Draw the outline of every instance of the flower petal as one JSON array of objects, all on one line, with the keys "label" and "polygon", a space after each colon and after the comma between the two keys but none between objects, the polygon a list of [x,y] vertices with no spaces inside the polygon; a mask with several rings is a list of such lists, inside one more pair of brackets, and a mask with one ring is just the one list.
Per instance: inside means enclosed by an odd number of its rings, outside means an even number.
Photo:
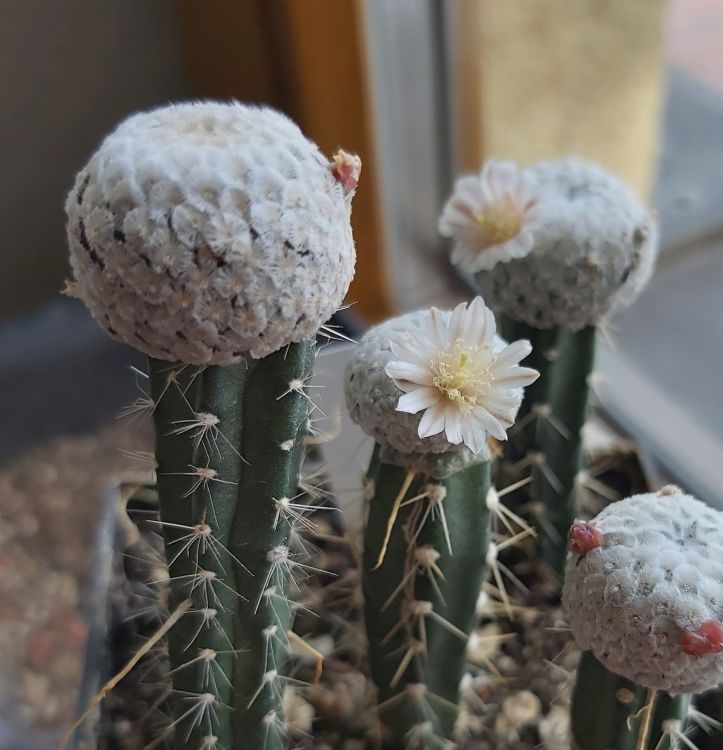
[{"label": "flower petal", "polygon": [[486,163],[481,176],[481,180],[484,187],[488,189],[496,201],[502,201],[513,195],[517,186],[518,176],[519,172],[515,164],[509,161],[497,161],[493,160]]},{"label": "flower petal", "polygon": [[482,427],[472,414],[466,414],[462,420],[462,435],[464,444],[475,454],[478,454],[486,444],[487,434],[486,430]]},{"label": "flower petal", "polygon": [[444,213],[440,217],[438,222],[437,229],[442,236],[449,237],[456,237],[465,232],[472,236],[479,237],[479,226],[471,210],[463,205],[457,203],[446,206]]},{"label": "flower petal", "polygon": [[[477,295],[469,304],[464,326],[461,334],[465,341],[471,344],[477,341],[482,344],[485,338],[486,329],[490,321],[489,312],[482,298]],[[495,329],[494,316],[491,316],[492,328],[492,336],[494,336]]]},{"label": "flower petal", "polygon": [[429,333],[432,338],[434,346],[439,349],[443,348],[447,344],[448,340],[446,320],[445,314],[436,307],[431,307],[428,322],[428,329]]},{"label": "flower petal", "polygon": [[456,184],[452,199],[448,202],[447,207],[452,208],[466,216],[468,221],[474,221],[474,216],[483,209],[485,201],[484,190],[482,185],[477,177],[468,176],[459,180]]},{"label": "flower petal", "polygon": [[426,386],[431,386],[433,378],[431,372],[427,369],[411,362],[397,361],[391,361],[385,367],[385,373],[391,378],[396,381],[408,381]]},{"label": "flower petal", "polygon": [[449,323],[447,335],[447,342],[450,343],[464,337],[465,320],[467,315],[467,306],[464,302],[457,305],[452,312],[452,315]]},{"label": "flower petal", "polygon": [[393,354],[400,360],[407,361],[424,368],[428,367],[429,356],[425,356],[432,353],[428,351],[429,347],[425,347],[422,342],[415,337],[410,336],[407,341],[390,337],[389,342],[390,348]]},{"label": "flower petal", "polygon": [[443,404],[438,403],[425,411],[420,421],[418,429],[418,434],[420,438],[430,437],[443,431],[445,424],[445,410]]},{"label": "flower petal", "polygon": [[445,433],[447,441],[453,445],[459,445],[462,441],[462,412],[458,409],[447,408],[447,412],[445,422]]},{"label": "flower petal", "polygon": [[518,363],[532,352],[532,347],[529,341],[525,339],[522,339],[509,344],[496,355],[496,360],[491,372],[500,371]]},{"label": "flower petal", "polygon": [[497,418],[490,413],[485,407],[477,407],[472,410],[472,413],[481,426],[492,436],[500,440],[507,440],[506,430]]},{"label": "flower petal", "polygon": [[459,267],[464,271],[471,274],[475,273],[480,269],[478,266],[478,250],[473,249],[463,242],[457,241],[453,248],[450,258],[452,264]]},{"label": "flower petal", "polygon": [[427,388],[419,388],[404,394],[399,399],[396,407],[396,411],[415,414],[422,410],[437,404],[441,397],[440,392],[435,388]]},{"label": "flower petal", "polygon": [[510,392],[505,393],[489,394],[485,400],[484,409],[497,420],[503,429],[507,430],[513,425],[522,399],[522,393],[519,389],[512,396]]},{"label": "flower petal", "polygon": [[483,323],[478,333],[478,344],[484,347],[491,347],[496,333],[496,323],[494,315],[489,308],[485,307],[483,315],[484,318]]},{"label": "flower petal", "polygon": [[529,385],[539,378],[540,372],[531,368],[513,366],[501,371],[494,372],[494,382],[496,386],[505,389],[521,388]]}]

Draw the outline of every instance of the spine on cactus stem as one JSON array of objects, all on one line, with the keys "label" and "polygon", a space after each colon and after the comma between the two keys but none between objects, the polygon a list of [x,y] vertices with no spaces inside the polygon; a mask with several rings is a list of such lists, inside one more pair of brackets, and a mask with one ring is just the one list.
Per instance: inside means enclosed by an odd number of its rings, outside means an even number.
[{"label": "spine on cactus stem", "polygon": [[372,677],[377,687],[385,749],[401,748],[429,721],[427,745],[442,737],[451,738],[457,714],[460,682],[464,674],[466,641],[475,624],[475,605],[487,572],[485,563],[490,533],[490,518],[486,503],[490,480],[489,462],[476,463],[441,480],[417,472],[405,494],[388,542],[383,564],[373,571],[387,532],[390,511],[409,472],[406,468],[373,460],[368,477],[375,491],[370,502],[364,542],[364,577],[365,617],[369,642]]},{"label": "spine on cactus stem", "polygon": [[[630,680],[611,672],[598,661],[590,651],[584,651],[578,666],[571,710],[571,729],[573,750],[638,750],[640,743],[641,720],[640,713],[646,706],[648,691]],[[645,739],[643,750],[673,750],[677,745],[676,740],[665,734],[664,723],[670,721],[681,722],[680,729],[684,729],[690,703],[690,696],[685,694],[672,696],[664,692],[658,692],[653,703],[649,735]]]},{"label": "spine on cactus stem", "polygon": [[[500,333],[506,341],[528,340],[532,347],[532,352],[524,362],[525,366],[533,368],[540,373],[540,377],[526,388],[523,400],[516,418],[516,427],[510,434],[503,448],[503,485],[510,484],[519,479],[522,470],[516,467],[524,466],[529,455],[541,449],[540,441],[542,434],[540,417],[536,413],[536,408],[546,404],[551,375],[557,354],[557,341],[560,329],[538,329],[523,322],[514,320],[506,316],[502,316],[500,322]],[[507,499],[508,506],[513,507],[529,503],[529,490],[523,488],[510,494]]]},{"label": "spine on cactus stem", "polygon": [[558,327],[543,330],[503,317],[502,335],[510,341],[523,336],[532,343],[532,352],[524,364],[541,372],[539,379],[526,388],[525,397],[516,420],[518,428],[510,437],[503,449],[504,465],[502,483],[512,483],[520,478],[520,471],[514,471],[516,466],[524,467],[523,472],[531,468],[532,486],[512,493],[506,500],[511,507],[528,503],[531,498],[536,510],[532,517],[545,513],[544,522],[537,522],[542,556],[559,575],[563,571],[567,546],[566,534],[575,517],[576,479],[582,467],[582,444],[581,431],[586,419],[590,378],[594,362],[596,328],[592,325],[575,333]]},{"label": "spine on cactus stem", "polygon": [[567,532],[575,518],[577,489],[576,481],[582,468],[582,431],[587,415],[590,376],[593,370],[596,338],[596,327],[590,326],[576,332],[561,330],[557,339],[557,358],[548,375],[549,381],[546,394],[549,410],[548,416],[541,425],[540,459],[545,464],[533,468],[532,497],[542,504],[541,510],[546,514],[548,530],[540,529],[543,559],[561,576],[564,568],[567,549]]},{"label": "spine on cactus stem", "polygon": [[169,650],[174,687],[177,749],[195,746],[212,736],[227,750],[277,750],[283,746],[282,676],[290,614],[286,590],[291,562],[288,556],[290,524],[278,511],[277,501],[296,495],[309,405],[301,386],[311,374],[315,351],[312,339],[259,359],[224,367],[194,368],[151,359],[150,365],[152,396],[157,405],[154,412],[160,510],[170,574],[171,605],[192,596],[193,607],[169,633]]}]

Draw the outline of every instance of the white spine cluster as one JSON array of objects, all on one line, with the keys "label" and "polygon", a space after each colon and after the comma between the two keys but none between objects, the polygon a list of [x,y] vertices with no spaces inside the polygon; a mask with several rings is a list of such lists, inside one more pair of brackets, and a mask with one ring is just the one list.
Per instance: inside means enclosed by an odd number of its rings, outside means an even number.
[{"label": "white spine cluster", "polygon": [[591,523],[577,522],[571,531],[571,554],[566,568],[563,601],[574,637],[582,649],[590,649],[605,666],[643,686],[675,693],[698,693],[722,683],[723,679],[723,515],[675,488],[628,498],[608,506]]},{"label": "white spine cluster", "polygon": [[132,116],[111,133],[79,174],[66,202],[74,292],[86,303],[94,317],[112,335],[157,358],[196,364],[228,364],[240,361],[247,352],[256,359],[314,334],[319,327],[341,304],[353,274],[355,255],[350,226],[351,199],[359,164],[340,175],[338,164],[329,162],[288,118],[272,110],[241,105],[206,102],[171,106]]},{"label": "white spine cluster", "polygon": [[654,220],[628,188],[603,169],[575,158],[557,161],[541,162],[528,170],[537,183],[540,200],[531,251],[523,258],[513,258],[477,275],[478,284],[484,297],[496,312],[503,312],[512,318],[541,329],[562,326],[575,331],[594,324],[634,301],[651,276],[657,252],[657,233]]}]

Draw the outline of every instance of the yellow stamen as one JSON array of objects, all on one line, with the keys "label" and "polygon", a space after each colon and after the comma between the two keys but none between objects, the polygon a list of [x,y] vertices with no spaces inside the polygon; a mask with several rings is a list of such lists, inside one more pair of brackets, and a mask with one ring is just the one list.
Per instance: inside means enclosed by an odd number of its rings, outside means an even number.
[{"label": "yellow stamen", "polygon": [[519,234],[523,225],[523,215],[516,207],[506,204],[493,204],[485,206],[481,213],[475,214],[475,218],[479,225],[485,243],[490,245],[501,244],[511,239]]},{"label": "yellow stamen", "polygon": [[[486,348],[479,346],[468,346],[463,339],[459,339],[445,349],[437,359],[429,364],[434,375],[432,383],[447,400],[461,407],[471,407],[476,405],[488,394],[493,381],[490,370],[496,359]],[[479,355],[483,353],[487,353],[484,359]]]}]

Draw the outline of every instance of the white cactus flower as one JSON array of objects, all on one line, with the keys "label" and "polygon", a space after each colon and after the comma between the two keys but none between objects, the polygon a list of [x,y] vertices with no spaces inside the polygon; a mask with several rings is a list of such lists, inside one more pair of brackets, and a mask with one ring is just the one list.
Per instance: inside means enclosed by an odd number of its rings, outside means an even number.
[{"label": "white cactus flower", "polygon": [[500,440],[506,440],[506,431],[512,426],[519,404],[521,388],[535,381],[540,373],[518,365],[531,351],[530,343],[523,340],[507,345],[495,346],[496,327],[494,316],[478,296],[468,306],[464,303],[457,306],[449,318],[436,308],[431,309],[418,328],[390,337],[390,348],[398,360],[387,363],[385,371],[403,393],[396,406],[397,411],[414,414],[424,411],[418,426],[418,437],[426,438],[443,432],[451,445],[463,443],[474,453],[479,453],[486,442],[488,434]]},{"label": "white cactus flower", "polygon": [[[466,307],[463,303],[456,311],[420,310],[391,319],[367,331],[360,341],[347,365],[345,376],[345,396],[351,419],[380,444],[382,461],[416,470],[437,478],[444,478],[472,464],[490,460],[491,455],[487,440],[488,433],[504,437],[522,402],[524,383],[532,382],[537,376],[536,371],[516,367],[516,363],[529,352],[529,343],[520,341],[511,346],[495,333],[494,319],[480,298]],[[449,441],[445,424],[434,434],[427,421],[420,433],[420,426],[427,413],[422,406],[414,413],[399,410],[400,397],[419,389],[434,387],[435,397],[444,408],[449,403],[459,416],[459,427],[454,426],[455,418],[451,413],[450,434],[456,443]],[[428,386],[428,367],[439,367],[432,377],[440,386]],[[471,419],[463,419],[467,411],[476,413],[476,427]],[[401,362],[401,366],[390,370],[394,377],[385,370],[389,364]],[[455,385],[454,377],[470,380]],[[403,408],[410,408],[409,399],[402,401]],[[459,372],[460,355],[466,360]],[[485,392],[484,404],[479,398]],[[407,389],[405,394],[398,382]],[[424,399],[426,391],[418,396]]]},{"label": "white cactus flower", "polygon": [[540,329],[561,326],[574,331],[597,324],[633,302],[651,277],[657,252],[657,233],[654,218],[616,177],[597,166],[574,157],[531,165],[525,172],[536,184],[535,221],[524,227],[530,230],[531,244],[524,257],[507,258],[507,262],[475,267],[482,271],[475,276],[480,292],[495,312]]},{"label": "white cactus flower", "polygon": [[514,163],[491,160],[486,163],[478,176],[465,176],[458,180],[438,222],[438,231],[444,236],[454,238],[451,262],[469,273],[492,269],[495,265],[526,256],[533,247],[533,232],[539,223],[538,200],[535,180],[530,174],[519,170]]}]

